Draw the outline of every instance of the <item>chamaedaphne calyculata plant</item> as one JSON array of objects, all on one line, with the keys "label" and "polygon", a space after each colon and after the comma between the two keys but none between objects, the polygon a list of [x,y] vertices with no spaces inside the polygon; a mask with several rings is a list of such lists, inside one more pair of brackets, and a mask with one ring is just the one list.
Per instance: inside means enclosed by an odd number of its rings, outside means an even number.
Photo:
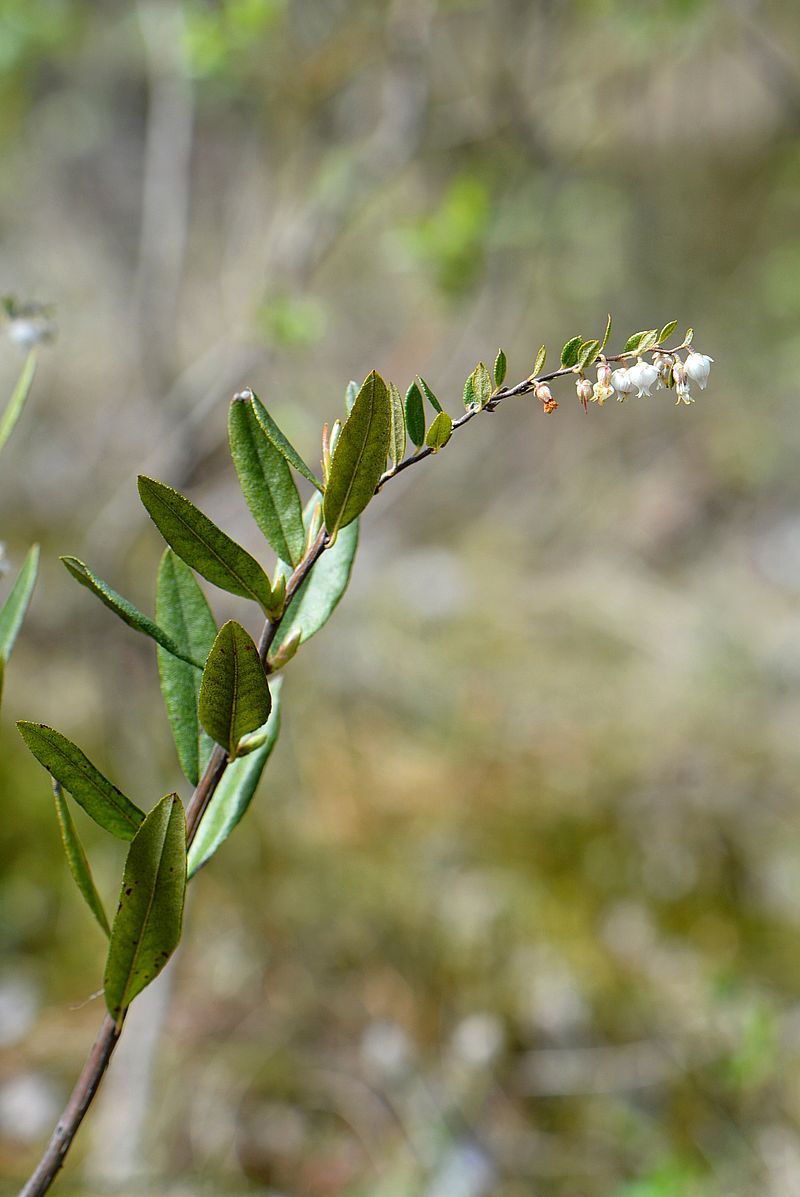
[{"label": "chamaedaphne calyculata plant", "polygon": [[[145,615],[74,555],[61,558],[69,573],[130,627],[154,640],[162,693],[180,766],[193,791],[185,807],[176,791],[160,798],[147,813],[138,807],[62,732],[37,722],[17,723],[26,745],[51,776],[57,814],[69,869],[109,944],[102,982],[106,1013],[81,1074],[37,1168],[21,1191],[22,1197],[45,1193],[53,1182],[97,1090],[120,1035],[131,1001],[160,974],[181,939],[186,885],[212,857],[246,813],[279,734],[283,672],[303,644],[324,626],[347,587],[357,546],[359,515],[395,476],[447,447],[453,434],[482,414],[515,397],[533,396],[547,414],[559,406],[550,384],[572,379],[581,405],[650,394],[653,387],[674,391],[677,403],[692,403],[690,384],[706,387],[711,358],[692,350],[692,329],[677,345],[669,346],[678,322],[633,334],[618,354],[607,354],[611,317],[601,339],[572,338],[563,347],[558,368],[545,372],[546,350],[541,346],[530,373],[517,385],[506,385],[507,355],[499,350],[491,368],[479,362],[463,386],[464,412],[453,419],[425,380],[418,376],[404,393],[373,370],[361,384],[346,387],[346,417],[322,428],[321,476],[310,469],[251,389],[233,396],[227,417],[230,451],[245,501],[277,560],[270,573],[187,498],[162,481],[140,476],[138,486],[141,502],[166,543],[156,579],[155,618]],[[116,912],[110,919],[74,824],[67,795],[107,832],[129,843]],[[259,607],[265,619],[258,644],[235,619],[219,627],[195,575]],[[295,476],[312,492],[304,505]]]}]

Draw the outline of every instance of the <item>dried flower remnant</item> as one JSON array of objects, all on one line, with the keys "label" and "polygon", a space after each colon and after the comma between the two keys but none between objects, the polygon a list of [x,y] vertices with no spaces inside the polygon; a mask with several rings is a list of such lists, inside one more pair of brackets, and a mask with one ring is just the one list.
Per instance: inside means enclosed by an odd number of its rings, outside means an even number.
[{"label": "dried flower remnant", "polygon": [[576,380],[576,388],[577,396],[585,411],[588,411],[588,403],[595,401],[594,390],[593,386],[590,380],[582,376]]}]

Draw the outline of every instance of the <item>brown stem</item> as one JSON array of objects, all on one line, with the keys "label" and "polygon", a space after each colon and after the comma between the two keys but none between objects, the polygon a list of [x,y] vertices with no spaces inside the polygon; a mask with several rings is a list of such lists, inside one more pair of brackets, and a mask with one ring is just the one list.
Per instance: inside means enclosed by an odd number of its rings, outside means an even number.
[{"label": "brown stem", "polygon": [[122,1030],[110,1016],[106,1014],[97,1037],[67,1104],[39,1164],[20,1192],[19,1197],[36,1197],[47,1192],[61,1167],[77,1130],[94,1097]]},{"label": "brown stem", "polygon": [[[20,1192],[19,1197],[40,1197],[48,1191],[58,1172],[81,1123],[94,1097],[120,1035],[121,1028],[106,1014],[97,1038],[63,1113],[38,1166]],[[187,831],[187,847],[192,843],[204,814],[229,763],[226,751],[218,745],[214,750],[207,766],[186,807]],[[280,617],[266,620],[259,642],[259,655],[264,663],[289,604],[330,542],[324,526],[287,583],[285,602]],[[483,410],[493,411],[502,400],[531,392],[537,382],[545,382],[573,372],[571,368],[563,368],[532,378],[528,378],[513,387],[503,387],[496,391],[484,409],[469,409],[453,423],[453,431],[466,424]],[[430,447],[423,447],[416,453],[383,474],[376,487],[376,493],[392,478],[417,462],[431,455],[433,451]],[[622,360],[624,354],[606,360]]]}]

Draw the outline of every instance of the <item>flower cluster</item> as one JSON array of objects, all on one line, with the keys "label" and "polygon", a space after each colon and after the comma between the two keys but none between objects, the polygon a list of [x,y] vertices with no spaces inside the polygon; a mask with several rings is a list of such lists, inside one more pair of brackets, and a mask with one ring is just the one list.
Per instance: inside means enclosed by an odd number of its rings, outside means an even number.
[{"label": "flower cluster", "polygon": [[[606,360],[601,360],[597,367],[597,381],[593,384],[581,372],[575,383],[578,398],[586,410],[590,401],[601,405],[614,394],[621,403],[630,395],[650,396],[652,386],[674,388],[677,396],[676,403],[693,403],[689,384],[694,381],[702,390],[706,388],[713,358],[695,351],[690,352],[684,362],[677,351],[658,350],[653,352],[651,362],[637,356],[634,365],[622,365],[612,371]],[[541,399],[539,392],[544,384],[538,384],[534,393]],[[621,354],[617,360],[624,360],[633,354]],[[544,387],[551,399],[549,388]],[[553,410],[546,405],[544,410]]]}]

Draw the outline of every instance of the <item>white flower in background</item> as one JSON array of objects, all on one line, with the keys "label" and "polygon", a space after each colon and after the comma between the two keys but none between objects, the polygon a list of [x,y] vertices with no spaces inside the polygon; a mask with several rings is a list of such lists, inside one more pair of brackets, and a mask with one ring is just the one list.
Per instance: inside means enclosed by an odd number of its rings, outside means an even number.
[{"label": "white flower in background", "polygon": [[623,367],[616,370],[611,375],[611,384],[613,388],[617,393],[619,402],[623,401],[626,396],[632,393],[636,388],[631,378],[629,370]]},{"label": "white flower in background", "polygon": [[701,389],[705,389],[707,385],[710,369],[713,359],[706,355],[701,354],[697,352],[691,352],[688,356],[685,363],[685,370],[691,380],[697,382]]},{"label": "white flower in background", "polygon": [[650,396],[650,388],[658,381],[659,373],[657,367],[640,359],[636,363],[628,372],[630,380],[637,390],[638,397],[645,395]]}]

